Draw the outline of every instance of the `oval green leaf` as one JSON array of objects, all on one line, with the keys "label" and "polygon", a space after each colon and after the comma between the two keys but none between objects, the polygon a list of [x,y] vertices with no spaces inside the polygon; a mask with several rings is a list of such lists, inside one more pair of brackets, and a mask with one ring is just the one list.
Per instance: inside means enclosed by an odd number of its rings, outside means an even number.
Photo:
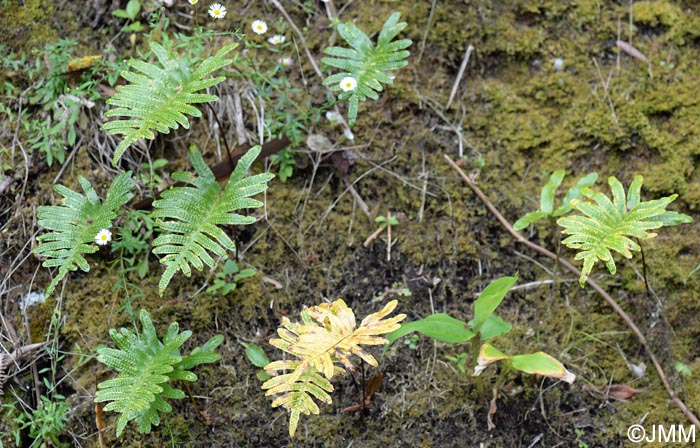
[{"label": "oval green leaf", "polygon": [[262,368],[269,364],[270,362],[268,358],[264,352],[259,346],[242,342],[240,343],[245,347],[246,351],[246,355],[252,364],[258,367]]},{"label": "oval green leaf", "polygon": [[429,316],[423,319],[403,324],[400,328],[386,335],[388,342],[387,346],[402,337],[412,332],[417,331],[440,342],[453,343],[459,343],[467,341],[474,337],[475,333],[467,328],[465,323],[444,313],[438,313]]},{"label": "oval green leaf", "polygon": [[511,360],[511,367],[522,372],[530,374],[536,374],[562,380],[571,384],[575,380],[576,375],[569,371],[555,358],[543,352],[538,352],[533,354],[519,355],[513,356]]},{"label": "oval green leaf", "polygon": [[517,282],[518,277],[516,275],[512,277],[504,277],[496,280],[489,284],[482,292],[474,304],[474,309],[473,330],[479,332],[482,326],[488,318],[496,309],[512,286]]}]

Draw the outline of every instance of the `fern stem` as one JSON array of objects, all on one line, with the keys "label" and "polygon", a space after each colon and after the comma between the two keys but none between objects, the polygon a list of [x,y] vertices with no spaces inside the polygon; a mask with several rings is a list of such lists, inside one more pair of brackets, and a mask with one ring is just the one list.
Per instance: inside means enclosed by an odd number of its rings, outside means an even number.
[{"label": "fern stem", "polygon": [[[586,281],[609,305],[621,318],[637,337],[653,364],[668,396],[694,426],[700,428],[700,420],[676,394],[671,385],[666,374],[644,335],[632,319],[608,293],[596,282],[588,276]],[[556,255],[550,251],[530,241],[517,232],[480,189],[448,155],[444,154],[445,159],[479,198],[487,208],[514,238],[516,242],[524,244],[536,252],[551,259],[556,259]],[[564,259],[560,259],[561,265],[574,274],[579,276],[580,272],[576,267]]]},{"label": "fern stem", "polygon": [[643,277],[646,289],[647,299],[650,300],[651,298],[652,292],[650,286],[648,282],[647,271],[647,265],[645,259],[645,255],[642,243],[639,239],[637,239],[640,249],[642,261],[643,273]]},{"label": "fern stem", "polygon": [[232,158],[231,151],[226,138],[225,132],[221,123],[218,116],[213,108],[210,103],[206,103],[212,113],[221,133],[221,136],[225,146],[231,169],[232,171],[235,167],[234,162]]}]

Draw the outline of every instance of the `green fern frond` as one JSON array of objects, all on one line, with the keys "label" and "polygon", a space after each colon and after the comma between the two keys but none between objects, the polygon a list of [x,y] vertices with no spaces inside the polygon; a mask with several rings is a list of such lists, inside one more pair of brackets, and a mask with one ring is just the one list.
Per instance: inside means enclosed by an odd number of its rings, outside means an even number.
[{"label": "green fern frond", "polygon": [[583,214],[561,218],[556,222],[564,228],[562,233],[570,235],[562,242],[569,247],[579,250],[574,259],[583,261],[580,282],[582,288],[596,261],[603,261],[611,274],[617,273],[611,250],[615,251],[627,258],[632,258],[632,251],[639,251],[640,247],[632,238],[641,240],[653,238],[656,234],[646,230],[692,222],[692,218],[681,213],[666,211],[665,208],[678,196],[677,194],[654,200],[642,202],[640,198],[641,187],[643,180],[641,176],[636,176],[630,186],[627,196],[621,183],[614,176],[608,179],[612,194],[612,201],[601,193],[584,188],[583,195],[594,202],[575,200],[571,202],[572,207]]},{"label": "green fern frond", "polygon": [[181,270],[188,278],[191,274],[191,265],[201,271],[205,265],[213,267],[214,261],[209,252],[224,258],[227,250],[235,250],[234,243],[219,226],[224,225],[243,225],[255,222],[255,218],[234,213],[242,209],[260,207],[263,203],[251,197],[266,190],[268,181],[275,176],[267,173],[246,177],[246,173],[260,152],[261,146],[256,146],[248,151],[240,160],[223,191],[196,147],[191,148],[190,157],[197,175],[181,172],[173,174],[173,179],[193,186],[191,187],[176,187],[163,193],[162,198],[153,203],[154,211],[152,215],[160,229],[162,235],[155,239],[153,253],[166,255],[160,261],[167,267],[159,283],[159,293],[162,294],[176,272]]},{"label": "green fern frond", "polygon": [[112,162],[115,166],[128,147],[140,139],[155,139],[155,131],[166,134],[180,126],[189,129],[189,122],[185,114],[200,118],[201,112],[192,104],[211,102],[219,99],[216,95],[196,93],[222,82],[225,76],[204,78],[217,70],[230,64],[233,60],[225,58],[238,44],[229,44],[222,48],[214,55],[194,65],[189,65],[187,60],[179,59],[178,55],[155,42],[150,42],[150,48],[159,61],[158,65],[132,59],[129,64],[132,71],[126,71],[121,74],[130,84],[117,87],[118,93],[107,100],[107,104],[117,106],[105,113],[105,117],[128,117],[128,119],[113,120],[104,124],[101,129],[106,130],[109,135],[120,134],[125,136],[116,149]]},{"label": "green fern frond", "polygon": [[403,39],[392,42],[394,38],[408,25],[404,22],[399,23],[400,13],[393,13],[385,23],[379,35],[376,47],[367,35],[350,22],[338,25],[337,29],[340,35],[352,48],[336,47],[325,48],[324,53],[332,57],[325,57],[321,59],[323,64],[343,70],[343,72],[332,75],[325,79],[323,84],[330,86],[330,90],[335,91],[342,90],[339,84],[345,77],[353,77],[358,84],[353,91],[344,91],[339,96],[339,100],[349,100],[348,122],[353,125],[357,117],[359,101],[365,101],[368,97],[375,100],[379,98],[378,93],[383,90],[382,84],[393,84],[393,78],[389,72],[406,66],[408,62],[404,60],[411,54],[406,48],[412,44],[411,39]]},{"label": "green fern frond", "polygon": [[180,332],[177,322],[170,323],[162,342],[158,338],[154,325],[147,311],[142,309],[139,316],[142,326],[142,332],[133,332],[125,328],[118,331],[112,328],[109,334],[119,348],[99,348],[97,357],[99,361],[119,372],[117,378],[99,383],[95,402],[111,401],[104,409],[121,413],[117,421],[116,436],[120,435],[130,420],[136,420],[140,432],[149,433],[152,427],[160,424],[160,414],[170,412],[172,408],[164,398],[180,399],[185,396],[184,392],[167,384],[170,380],[197,381],[197,376],[188,370],[199,364],[217,362],[221,356],[213,351],[223,342],[223,336],[217,335],[202,346],[195,349],[187,356],[180,355],[179,349],[191,335],[191,331]]},{"label": "green fern frond", "polygon": [[92,185],[86,178],[79,176],[78,180],[85,194],[77,193],[62,185],[57,185],[53,188],[63,196],[62,205],[54,206],[39,206],[38,211],[38,225],[51,232],[37,237],[40,244],[33,252],[47,258],[41,266],[47,267],[59,267],[58,272],[49,285],[46,291],[47,296],[52,294],[56,286],[68,272],[77,270],[78,267],[85,272],[89,272],[89,265],[84,255],[96,252],[98,248],[95,242],[95,237],[100,230],[109,228],[119,209],[134,196],[130,191],[134,185],[129,171],[116,176],[109,188],[104,203],[100,201]]}]

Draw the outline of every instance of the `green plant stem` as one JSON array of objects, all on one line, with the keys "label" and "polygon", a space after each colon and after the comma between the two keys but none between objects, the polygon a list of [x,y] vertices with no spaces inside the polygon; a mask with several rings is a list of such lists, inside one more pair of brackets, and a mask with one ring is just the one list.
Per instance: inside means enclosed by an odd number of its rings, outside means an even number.
[{"label": "green plant stem", "polygon": [[[588,276],[586,281],[609,305],[621,318],[637,337],[653,364],[669,398],[681,411],[693,425],[700,429],[700,420],[677,395],[669,382],[666,374],[644,335],[631,318],[603,288]],[[557,255],[546,249],[530,241],[514,230],[512,226],[471,179],[467,175],[446,153],[444,157],[447,161],[502,225],[514,238],[517,242],[527,246],[536,252],[553,260],[557,260]],[[574,274],[580,277],[580,270],[564,259],[560,259],[561,265]]]}]

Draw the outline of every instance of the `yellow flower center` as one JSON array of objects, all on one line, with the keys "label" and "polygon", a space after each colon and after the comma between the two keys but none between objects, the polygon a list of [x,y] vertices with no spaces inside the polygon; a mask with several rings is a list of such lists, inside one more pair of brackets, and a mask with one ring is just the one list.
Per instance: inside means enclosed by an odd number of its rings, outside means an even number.
[{"label": "yellow flower center", "polygon": [[219,9],[214,9],[214,15],[219,15],[221,14],[221,10]]}]

